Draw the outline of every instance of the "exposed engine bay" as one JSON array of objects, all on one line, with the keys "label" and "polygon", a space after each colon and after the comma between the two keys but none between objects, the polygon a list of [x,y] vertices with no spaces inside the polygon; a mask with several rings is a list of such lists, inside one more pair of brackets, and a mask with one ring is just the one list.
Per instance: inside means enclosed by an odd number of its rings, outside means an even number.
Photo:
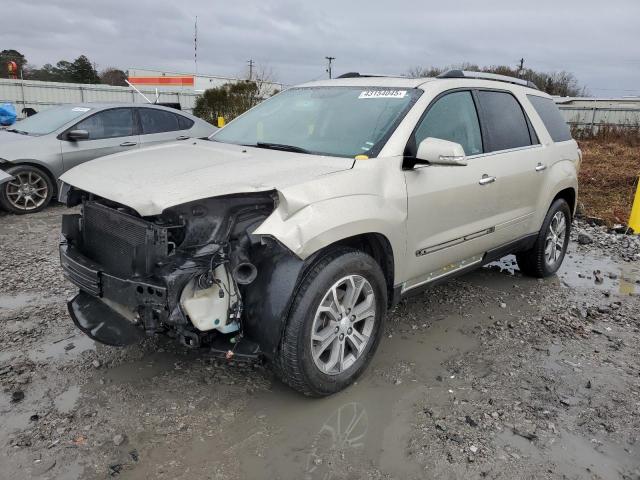
[{"label": "exposed engine bay", "polygon": [[[209,198],[170,208],[160,215],[143,218],[130,208],[63,185],[60,198],[70,206],[81,204],[81,214],[63,215],[62,237],[60,255],[65,276],[81,289],[69,303],[69,311],[77,326],[95,340],[112,345],[125,345],[138,341],[146,336],[161,333],[177,339],[189,347],[207,347],[227,356],[256,356],[274,351],[280,331],[279,326],[286,314],[286,304],[279,305],[266,295],[271,288],[284,289],[278,297],[289,298],[302,267],[302,262],[271,237],[253,235],[253,231],[274,211],[278,195],[273,191]],[[278,275],[278,268],[286,268],[286,276]],[[273,263],[280,258],[279,266]]]}]

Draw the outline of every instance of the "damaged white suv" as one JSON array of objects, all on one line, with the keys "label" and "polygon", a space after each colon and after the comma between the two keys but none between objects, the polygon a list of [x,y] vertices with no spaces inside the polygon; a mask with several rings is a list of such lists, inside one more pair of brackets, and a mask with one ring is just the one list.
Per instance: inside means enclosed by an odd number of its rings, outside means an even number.
[{"label": "damaged white suv", "polygon": [[168,334],[190,347],[206,348],[228,358],[263,358],[287,384],[308,395],[321,396],[337,392],[353,382],[369,363],[381,338],[386,311],[404,296],[513,252],[523,273],[540,277],[555,273],[564,258],[576,199],[580,152],[552,99],[525,82],[511,78],[452,71],[438,78],[416,79],[362,76],[357,74],[287,89],[244,114],[206,140],[168,144],[96,160],[77,167],[63,175],[59,199],[69,206],[82,205],[80,214],[64,215],[60,253],[65,276],[81,289],[69,303],[69,312],[78,327],[97,341],[120,346],[154,334]]}]

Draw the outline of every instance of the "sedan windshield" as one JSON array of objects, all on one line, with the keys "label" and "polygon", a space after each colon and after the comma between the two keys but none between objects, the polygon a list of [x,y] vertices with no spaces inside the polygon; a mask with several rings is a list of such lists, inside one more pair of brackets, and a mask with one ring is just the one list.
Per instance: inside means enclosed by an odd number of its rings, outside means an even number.
[{"label": "sedan windshield", "polygon": [[337,87],[308,87],[289,89],[261,103],[214,134],[210,139],[215,141],[264,148],[325,155],[351,157],[358,155],[376,156],[393,131],[422,92],[416,89],[365,87]]},{"label": "sedan windshield", "polygon": [[92,109],[88,107],[70,106],[55,107],[45,110],[18,122],[8,130],[31,135],[44,135],[52,132],[56,130],[75,119],[84,115]]}]

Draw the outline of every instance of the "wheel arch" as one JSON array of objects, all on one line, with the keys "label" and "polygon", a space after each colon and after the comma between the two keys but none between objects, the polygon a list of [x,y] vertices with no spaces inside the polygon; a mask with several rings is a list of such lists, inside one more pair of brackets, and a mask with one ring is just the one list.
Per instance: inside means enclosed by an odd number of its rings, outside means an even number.
[{"label": "wheel arch", "polygon": [[58,188],[56,176],[53,173],[50,168],[43,164],[35,160],[29,159],[21,159],[1,164],[0,163],[0,168],[6,171],[8,169],[12,167],[21,166],[30,166],[38,169],[42,171],[47,175],[53,185],[52,200],[56,199]]},{"label": "wheel arch", "polygon": [[362,251],[372,256],[381,268],[386,282],[388,307],[395,301],[393,286],[395,262],[390,241],[382,233],[370,232],[339,239],[302,259],[273,237],[265,237],[266,249],[252,258],[257,268],[258,275],[255,281],[244,289],[243,295],[245,311],[243,327],[248,338],[260,344],[262,353],[268,358],[273,358],[279,346],[290,310],[300,286],[308,273],[320,259],[336,249],[347,248]]},{"label": "wheel arch", "polygon": [[393,297],[395,259],[390,240],[384,234],[376,232],[369,232],[348,237],[338,240],[331,244],[326,246],[316,253],[316,258],[335,248],[346,247],[361,251],[370,255],[380,267],[385,278],[387,291],[388,302],[390,307]]},{"label": "wheel arch", "polygon": [[576,189],[572,187],[568,187],[561,190],[554,196],[550,204],[551,206],[557,199],[564,199],[568,204],[571,211],[572,216],[575,215],[577,202],[577,194]]}]

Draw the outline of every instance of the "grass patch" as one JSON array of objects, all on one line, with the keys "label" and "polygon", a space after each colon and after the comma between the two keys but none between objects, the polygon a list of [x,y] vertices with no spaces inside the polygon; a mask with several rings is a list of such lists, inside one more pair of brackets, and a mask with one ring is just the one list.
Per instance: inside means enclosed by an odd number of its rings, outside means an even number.
[{"label": "grass patch", "polygon": [[583,160],[579,174],[579,201],[583,204],[586,215],[601,218],[610,225],[616,223],[626,224],[628,222],[640,173],[640,135],[603,135],[578,141],[583,154]]}]

